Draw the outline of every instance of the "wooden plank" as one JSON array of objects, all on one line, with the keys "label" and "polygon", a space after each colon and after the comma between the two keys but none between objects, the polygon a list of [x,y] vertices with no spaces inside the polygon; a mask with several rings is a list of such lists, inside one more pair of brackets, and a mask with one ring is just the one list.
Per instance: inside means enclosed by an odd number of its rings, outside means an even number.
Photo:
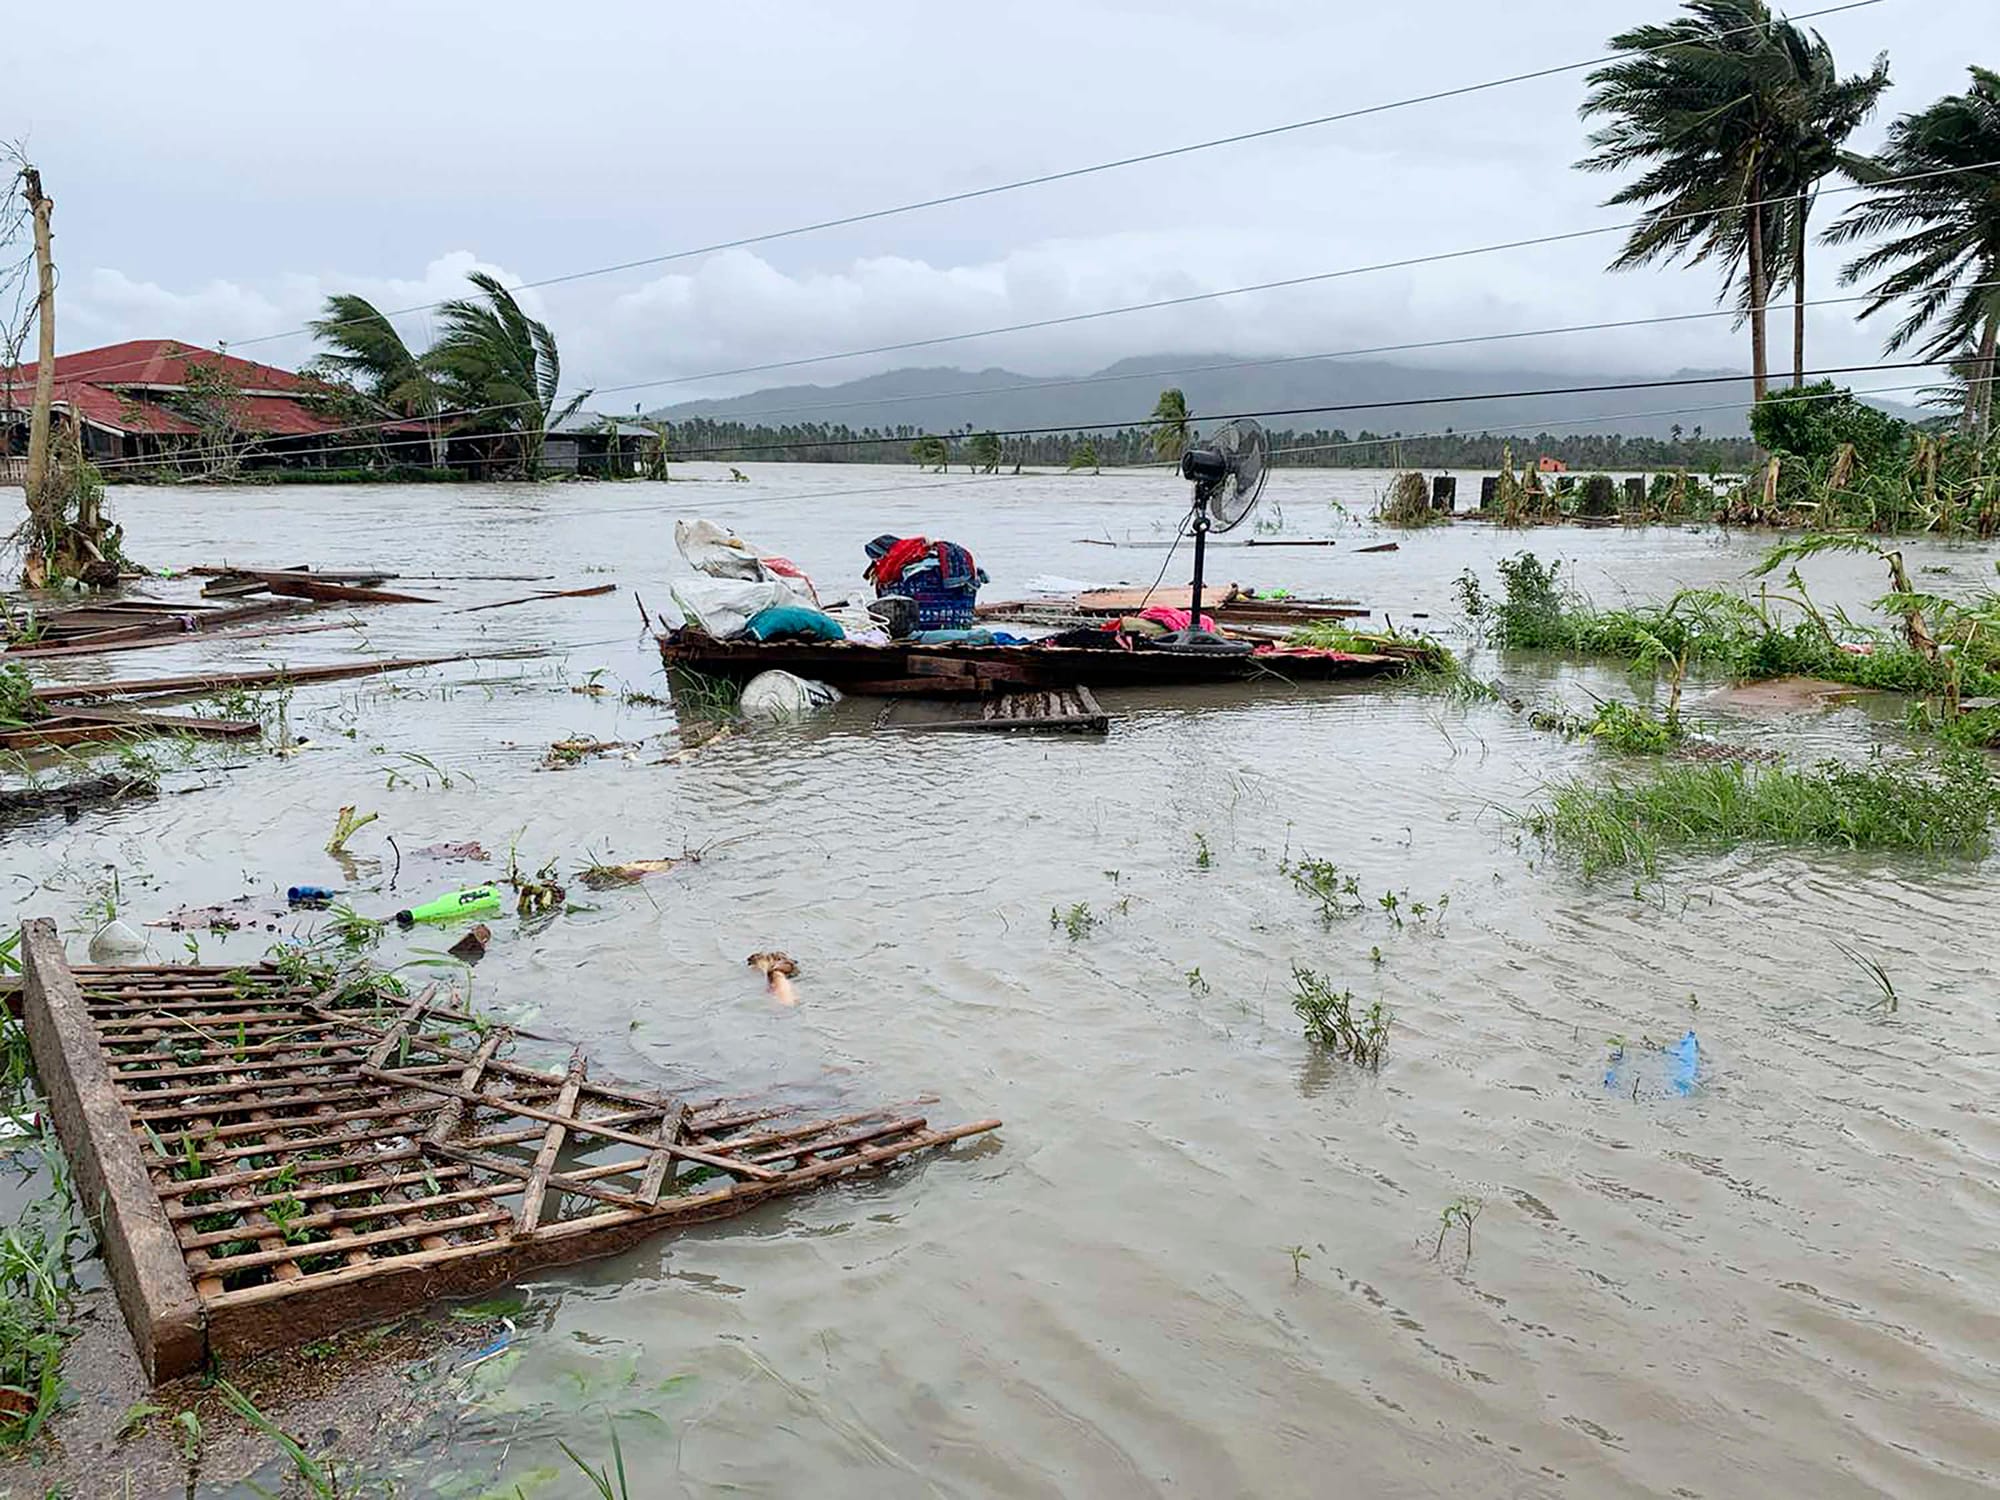
[{"label": "wooden plank", "polygon": [[658,1133],[661,1146],[649,1153],[646,1168],[636,1195],[648,1203],[657,1202],[672,1163],[671,1152],[663,1148],[679,1141],[687,1127],[690,1111],[683,1105],[679,1110],[668,1112],[662,1119]]},{"label": "wooden plank", "polygon": [[[519,1217],[521,1231],[532,1231],[539,1223],[547,1189],[565,1136],[566,1127],[562,1123],[553,1122],[548,1125],[523,1196]],[[579,1048],[574,1048],[569,1059],[566,1079],[553,1107],[556,1114],[567,1116],[575,1110],[586,1067],[584,1052]]]},{"label": "wooden plank", "polygon": [[[186,644],[189,638],[185,633],[110,643],[101,642],[97,636],[84,636],[74,643],[16,648],[6,652],[5,656],[41,659],[103,654],[169,647]],[[349,620],[199,632],[209,641],[252,639],[263,640],[273,636],[301,634],[358,628],[358,621]]]},{"label": "wooden plank", "polygon": [[463,613],[478,612],[546,600],[600,596],[615,592],[618,586],[613,583],[569,590],[539,591],[529,595],[466,607],[451,613]]},{"label": "wooden plank", "polygon": [[184,733],[205,738],[236,738],[260,735],[263,729],[258,722],[211,718],[193,715],[175,715],[143,710],[98,706],[75,706],[63,710],[63,718],[90,723],[125,726],[148,733]]},{"label": "wooden plank", "polygon": [[[496,1029],[483,1040],[460,1073],[459,1085],[454,1097],[444,1105],[426,1137],[427,1144],[435,1146],[446,1142],[458,1131],[465,1115],[466,1100],[478,1101],[477,1091],[490,1061],[506,1040],[506,1032]],[[382,1063],[371,1061],[366,1068],[371,1073],[380,1070]]]},{"label": "wooden plank", "polygon": [[563,1124],[576,1133],[598,1136],[649,1149],[666,1149],[674,1155],[760,1180],[773,1180],[781,1175],[736,1159],[677,1144],[661,1147],[658,1141],[622,1129],[543,1110],[504,1096],[480,1094],[411,1073],[375,1068],[363,1068],[362,1076],[432,1092],[460,1102],[516,1114],[526,1118]]},{"label": "wooden plank", "polygon": [[462,654],[442,656],[375,660],[359,663],[276,668],[258,671],[230,673],[197,673],[153,679],[128,679],[86,684],[53,684],[32,688],[30,696],[43,703],[78,702],[104,698],[276,686],[349,679],[475,659]]},{"label": "wooden plank", "polygon": [[[522,1181],[532,1188],[537,1180],[534,1170],[509,1159],[448,1144],[427,1143],[426,1152]],[[588,1197],[623,1207],[645,1210],[654,1206],[651,1202],[637,1196],[599,1187],[594,1183],[564,1174],[551,1172],[542,1180],[544,1187],[553,1186],[562,1192]]]},{"label": "wooden plank", "polygon": [[292,577],[282,574],[263,575],[264,586],[274,594],[323,602],[374,603],[439,603],[436,599],[365,587],[322,581],[316,578]]},{"label": "wooden plank", "polygon": [[206,1355],[205,1319],[177,1239],[141,1157],[127,1113],[120,1103],[53,921],[38,919],[23,924],[24,1018],[32,1055],[73,1174],[78,1202],[96,1225],[107,1265],[142,1364],[151,1380],[159,1381],[200,1369]]}]

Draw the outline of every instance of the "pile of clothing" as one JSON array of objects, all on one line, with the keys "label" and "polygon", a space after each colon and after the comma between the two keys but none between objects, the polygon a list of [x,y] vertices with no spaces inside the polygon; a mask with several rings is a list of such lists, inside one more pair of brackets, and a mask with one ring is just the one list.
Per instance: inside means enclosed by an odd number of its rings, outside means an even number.
[{"label": "pile of clothing", "polygon": [[[1127,615],[1107,623],[1103,628],[1137,640],[1152,639],[1188,629],[1192,618],[1190,611],[1169,606],[1157,605],[1147,608],[1134,615]],[[1212,616],[1202,615],[1199,629],[1212,632],[1217,628]]]},{"label": "pile of clothing", "polygon": [[933,581],[922,576],[935,572],[935,583],[942,589],[974,593],[989,578],[976,564],[971,552],[959,544],[948,541],[933,542],[924,537],[901,538],[886,533],[866,544],[865,551],[870,561],[861,576],[875,585],[878,594],[901,592],[907,587]]}]

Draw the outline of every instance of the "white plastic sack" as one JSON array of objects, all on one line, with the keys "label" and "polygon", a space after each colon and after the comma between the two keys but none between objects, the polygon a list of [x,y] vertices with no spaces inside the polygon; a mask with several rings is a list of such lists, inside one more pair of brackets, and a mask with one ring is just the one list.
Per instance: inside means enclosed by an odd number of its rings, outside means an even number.
[{"label": "white plastic sack", "polygon": [[746,718],[766,722],[783,722],[807,716],[839,701],[841,695],[828,684],[802,678],[782,670],[770,670],[757,675],[744,687],[740,702],[741,712]]},{"label": "white plastic sack", "polygon": [[752,581],[765,581],[767,576],[755,550],[745,541],[712,521],[680,519],[675,522],[675,540],[680,553],[697,571],[712,577]]},{"label": "white plastic sack", "polygon": [[782,581],[791,589],[796,601],[818,609],[819,599],[810,578],[792,561],[763,551],[722,526],[704,519],[679,519],[675,526],[676,546],[694,569],[711,577],[752,581]]},{"label": "white plastic sack", "polygon": [[750,619],[764,609],[797,603],[796,594],[783,582],[755,582],[718,578],[700,578],[676,581],[670,587],[671,596],[690,622],[717,640],[730,640],[743,633]]}]

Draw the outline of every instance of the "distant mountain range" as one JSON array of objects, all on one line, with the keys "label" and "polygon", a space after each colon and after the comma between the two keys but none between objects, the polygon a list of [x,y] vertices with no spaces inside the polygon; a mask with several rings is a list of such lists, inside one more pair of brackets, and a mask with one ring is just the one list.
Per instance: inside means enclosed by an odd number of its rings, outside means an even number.
[{"label": "distant mountain range", "polygon": [[[1312,359],[1246,366],[1233,356],[1189,354],[1128,358],[1085,377],[1033,377],[999,368],[970,371],[947,367],[904,368],[835,385],[773,387],[730,399],[686,402],[653,413],[672,422],[698,416],[774,427],[815,425],[937,432],[1056,427],[1090,429],[1143,419],[1164,386],[1181,387],[1198,422],[1205,415],[1328,407],[1353,408],[1265,418],[1271,427],[1397,434],[1517,430],[1669,437],[1674,425],[1715,438],[1747,437],[1748,379],[1725,371],[1682,371],[1665,379],[1694,381],[1717,376],[1713,383],[1500,399],[1491,393],[1622,385],[1664,378],[1615,372],[1581,373],[1530,369],[1435,369],[1341,359]],[[1910,410],[1880,403],[1900,416]]]}]

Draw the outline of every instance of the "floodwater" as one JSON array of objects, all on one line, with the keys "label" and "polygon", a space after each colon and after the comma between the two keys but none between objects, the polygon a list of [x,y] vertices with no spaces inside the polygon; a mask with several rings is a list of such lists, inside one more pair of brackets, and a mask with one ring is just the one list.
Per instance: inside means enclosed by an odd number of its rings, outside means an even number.
[{"label": "floodwater", "polygon": [[[1002,1116],[1002,1131],[868,1183],[796,1199],[529,1282],[517,1341],[392,1461],[419,1493],[579,1493],[556,1438],[606,1459],[613,1413],[636,1496],[1980,1495],[2000,1484],[2000,1219],[1991,866],[1760,848],[1675,859],[1656,882],[1581,878],[1510,823],[1553,777],[1614,774],[1614,756],[1531,729],[1517,713],[1377,685],[1108,694],[1109,740],[877,734],[867,701],[800,727],[727,737],[678,761],[673,711],[621,701],[619,690],[666,691],[632,597],[667,604],[675,516],[707,515],[808,566],[829,594],[857,585],[867,537],[917,530],[967,543],[1007,598],[1038,574],[1096,583],[1186,581],[1187,554],[1082,541],[1170,537],[1185,493],[1161,476],[934,477],[872,468],[753,466],[748,484],[700,467],[665,485],[113,491],[133,555],[153,564],[384,565],[451,605],[510,597],[536,585],[418,574],[546,574],[552,589],[616,582],[617,594],[463,615],[415,605],[369,609],[357,629],[136,652],[67,665],[79,677],[539,646],[553,653],[297,690],[285,710],[298,755],[224,746],[169,772],[161,799],[5,832],[8,916],[56,915],[81,951],[108,865],[129,919],[302,883],[337,885],[378,915],[474,877],[410,851],[465,839],[531,866],[734,843],[527,933],[508,916],[475,980],[475,1005],[587,1045],[601,1074],[746,1092],[797,1083],[864,1104],[934,1093],[933,1121]],[[1290,537],[1335,536],[1337,548],[1216,549],[1211,577],[1358,598],[1397,621],[1450,631],[1453,577],[1526,547],[1565,558],[1599,602],[1739,579],[1768,539],[1700,530],[1379,533],[1360,520],[1386,475],[1280,471],[1266,497]],[[1297,964],[1395,1012],[1379,1075],[1310,1052],[1288,1003]],[[1717,715],[1721,735],[1807,759],[1900,739],[1889,707],[1774,721]],[[1670,1041],[1693,1029],[1704,1061],[1693,1093],[1606,1080],[1611,1039]],[[1278,870],[1288,850],[1358,875],[1369,910],[1327,926]],[[1619,672],[1487,659],[1529,703],[1633,691]],[[1819,601],[1859,610],[1880,586],[1870,561],[1824,557],[1805,569]],[[798,1009],[775,1007],[743,956],[777,946],[801,960]],[[538,770],[551,740],[639,740],[632,755]],[[345,872],[321,848],[342,804],[377,812]],[[1912,546],[1946,586],[1984,575],[1976,549]],[[202,961],[252,960],[272,936],[198,937]],[[1880,960],[1901,996],[1890,1014],[1836,940]],[[1081,902],[1097,923],[1074,939],[1050,920]],[[442,944],[430,933],[384,944],[387,963]],[[1470,1240],[1446,1206],[1481,1199]],[[149,929],[162,958],[186,952],[180,934]]]}]

